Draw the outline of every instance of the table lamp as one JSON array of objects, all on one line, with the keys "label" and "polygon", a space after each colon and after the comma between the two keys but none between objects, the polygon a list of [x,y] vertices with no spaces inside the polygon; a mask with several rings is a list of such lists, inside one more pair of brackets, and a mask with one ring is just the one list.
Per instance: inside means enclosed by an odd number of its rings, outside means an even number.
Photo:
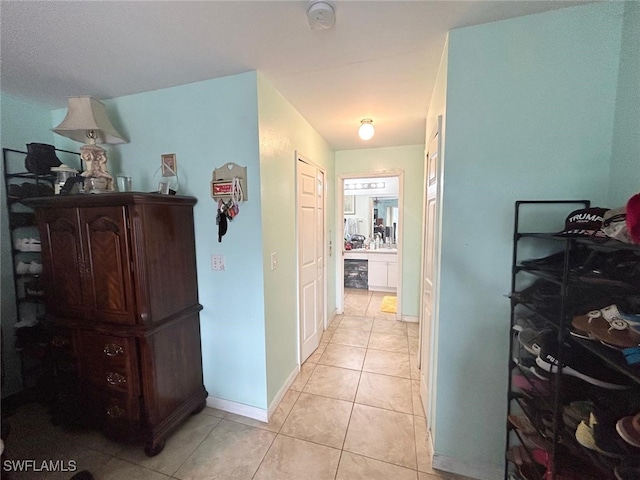
[{"label": "table lamp", "polygon": [[98,100],[89,96],[68,97],[68,111],[63,121],[56,127],[52,131],[58,134],[86,144],[80,148],[81,158],[85,163],[85,170],[81,175],[85,177],[85,191],[114,191],[113,178],[106,169],[107,158],[106,151],[97,144],[119,144],[127,142],[117,131],[108,118],[104,104]]}]

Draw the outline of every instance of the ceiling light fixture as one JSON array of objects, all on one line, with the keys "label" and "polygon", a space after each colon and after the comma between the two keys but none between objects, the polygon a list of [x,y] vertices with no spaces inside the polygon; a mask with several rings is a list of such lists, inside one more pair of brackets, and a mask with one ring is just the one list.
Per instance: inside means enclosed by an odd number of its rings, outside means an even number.
[{"label": "ceiling light fixture", "polygon": [[375,132],[374,128],[372,124],[373,120],[368,118],[361,120],[361,125],[358,132],[361,139],[364,140],[368,140],[373,137]]}]

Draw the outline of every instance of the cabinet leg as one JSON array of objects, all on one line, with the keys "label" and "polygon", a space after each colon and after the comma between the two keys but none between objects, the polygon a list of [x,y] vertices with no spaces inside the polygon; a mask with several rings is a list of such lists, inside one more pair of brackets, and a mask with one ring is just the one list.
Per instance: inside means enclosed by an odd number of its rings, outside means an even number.
[{"label": "cabinet leg", "polygon": [[192,411],[192,415],[198,414],[198,413],[202,412],[205,407],[206,407],[206,399],[203,399],[201,403]]},{"label": "cabinet leg", "polygon": [[165,446],[165,438],[163,437],[151,442],[147,442],[144,449],[145,453],[148,457],[152,457],[157,455],[162,452]]}]

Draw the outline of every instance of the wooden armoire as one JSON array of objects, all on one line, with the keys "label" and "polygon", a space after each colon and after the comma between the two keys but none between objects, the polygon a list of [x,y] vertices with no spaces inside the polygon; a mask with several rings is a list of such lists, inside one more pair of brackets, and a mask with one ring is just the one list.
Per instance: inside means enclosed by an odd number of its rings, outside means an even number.
[{"label": "wooden armoire", "polygon": [[144,440],[146,454],[153,457],[163,449],[166,436],[189,415],[204,408],[207,394],[203,385],[199,312],[202,308],[198,301],[193,214],[195,198],[141,193],[101,193],[36,198],[25,202],[35,209],[42,244],[47,322],[56,329],[53,345],[67,350],[78,379],[77,400],[78,412],[88,424],[100,427],[109,438],[125,441],[140,437]]}]

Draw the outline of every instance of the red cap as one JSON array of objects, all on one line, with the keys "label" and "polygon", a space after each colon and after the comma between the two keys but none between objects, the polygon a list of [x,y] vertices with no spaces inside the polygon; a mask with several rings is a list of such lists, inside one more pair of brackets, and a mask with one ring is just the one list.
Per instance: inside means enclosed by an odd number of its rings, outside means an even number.
[{"label": "red cap", "polygon": [[640,243],[640,193],[631,197],[628,201],[626,207],[626,222],[628,231],[631,238],[635,243]]}]

